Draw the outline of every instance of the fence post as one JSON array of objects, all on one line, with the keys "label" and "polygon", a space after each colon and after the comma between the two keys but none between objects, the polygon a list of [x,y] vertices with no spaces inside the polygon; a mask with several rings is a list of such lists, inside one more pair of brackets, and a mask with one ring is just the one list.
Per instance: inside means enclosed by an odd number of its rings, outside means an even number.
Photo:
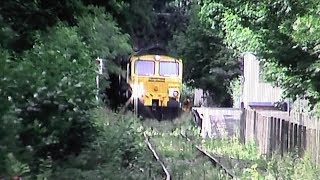
[{"label": "fence post", "polygon": [[257,129],[256,125],[257,117],[257,113],[254,109],[253,116],[253,137],[255,142],[257,143],[258,139],[257,141],[257,132],[256,127]]},{"label": "fence post", "polygon": [[279,151],[280,143],[280,139],[281,141],[280,136],[280,119],[278,118],[274,118],[275,125],[274,126],[274,135],[275,133],[274,142],[274,150],[272,151]]},{"label": "fence post", "polygon": [[301,138],[302,142],[302,149],[303,153],[306,151],[308,138],[307,137],[307,128],[308,127],[304,126],[302,128],[302,140]]},{"label": "fence post", "polygon": [[298,124],[295,123],[293,129],[294,127],[293,138],[294,141],[293,142],[293,147],[295,148],[299,147],[297,146],[298,138]]},{"label": "fence post", "polygon": [[299,156],[301,157],[303,156],[302,151],[303,153],[303,144],[302,144],[304,140],[303,139],[303,127],[300,123],[300,125],[298,125],[297,134],[297,145]]},{"label": "fence post", "polygon": [[284,152],[287,152],[288,148],[288,131],[289,127],[288,129],[289,124],[286,120],[282,120],[281,136],[281,154],[282,156]]},{"label": "fence post", "polygon": [[244,144],[246,143],[246,128],[247,130],[246,126],[247,116],[246,109],[242,108],[241,109],[240,124],[240,142]]},{"label": "fence post", "polygon": [[312,158],[314,161],[314,163],[316,163],[316,159],[315,152],[316,146],[315,148],[316,144],[316,129],[311,129],[311,133],[312,131],[311,136],[311,140],[312,140],[311,144],[311,148]]},{"label": "fence post", "polygon": [[293,123],[289,121],[288,124],[289,128],[288,129],[288,151],[292,151],[293,150],[293,146],[292,148],[293,144],[293,137],[292,139],[293,135]]},{"label": "fence post", "polygon": [[276,121],[276,150],[279,151],[281,147],[281,131],[282,133],[281,128],[281,122],[282,122],[280,118],[277,118]]},{"label": "fence post", "polygon": [[274,131],[275,127],[275,123],[274,123],[275,118],[273,117],[267,117],[268,132],[267,137],[268,137],[267,148],[267,158],[270,158],[272,155],[274,147],[275,132]]},{"label": "fence post", "polygon": [[315,129],[316,131],[316,153],[315,151],[316,157],[316,166],[318,166],[319,160],[319,129],[318,128],[319,124],[318,119],[315,119],[316,123]]}]

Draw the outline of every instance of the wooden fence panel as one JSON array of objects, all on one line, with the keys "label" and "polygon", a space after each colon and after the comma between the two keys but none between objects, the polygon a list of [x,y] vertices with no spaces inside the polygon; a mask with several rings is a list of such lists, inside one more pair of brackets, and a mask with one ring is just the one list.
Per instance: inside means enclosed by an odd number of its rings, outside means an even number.
[{"label": "wooden fence panel", "polygon": [[289,122],[288,138],[288,151],[292,151],[293,149],[293,123]]},{"label": "wooden fence panel", "polygon": [[294,139],[293,143],[293,147],[296,149],[298,146],[298,124],[295,123],[293,129],[294,127],[293,137],[293,141]]},{"label": "wooden fence panel", "polygon": [[247,111],[244,109],[242,109],[242,111],[240,119],[240,139],[241,143],[245,144],[246,142],[246,123]]},{"label": "wooden fence panel", "polygon": [[319,161],[319,138],[320,140],[319,135],[319,131],[320,130],[316,129],[316,143],[317,141],[316,146],[316,152],[315,150],[316,157],[316,162],[318,165]]},{"label": "wooden fence panel", "polygon": [[269,118],[270,124],[270,129],[269,131],[270,135],[269,137],[270,141],[269,152],[271,155],[274,150],[276,145],[276,119],[272,117]]},{"label": "wooden fence panel", "polygon": [[268,158],[270,158],[271,157],[274,144],[275,131],[273,130],[275,129],[274,126],[274,122],[272,117],[266,117],[266,123],[268,131],[267,129],[266,133],[267,131],[266,137],[267,141],[266,142],[266,153]]},{"label": "wooden fence panel", "polygon": [[282,152],[284,153],[288,152],[289,146],[289,134],[290,136],[289,129],[290,131],[289,126],[289,122],[284,120],[282,120],[282,126],[283,124],[282,133],[282,143],[281,141],[282,148]]},{"label": "wooden fence panel", "polygon": [[316,146],[315,148],[316,142],[316,130],[315,129],[311,129],[311,149],[312,159],[315,160],[316,158],[315,152]]},{"label": "wooden fence panel", "polygon": [[303,139],[303,127],[302,125],[298,125],[297,130],[297,145],[299,156],[300,156],[304,155],[302,154],[303,150],[303,143],[302,145]]},{"label": "wooden fence panel", "polygon": [[254,112],[252,111],[246,111],[246,115],[245,119],[246,117],[245,134],[245,142],[248,142],[254,140],[254,134],[253,136],[254,128],[254,122],[253,124],[254,118],[253,114]]},{"label": "wooden fence panel", "polygon": [[318,118],[316,121],[317,126],[316,124],[317,130],[316,128],[317,134],[317,142],[316,146],[317,150],[316,152],[317,160],[316,164],[319,164],[319,153],[320,149],[319,151],[320,147],[319,149],[320,144],[319,140],[320,142],[320,135],[319,137],[320,133],[320,129],[319,125],[320,125]]},{"label": "wooden fence panel", "polygon": [[278,151],[280,151],[281,137],[281,131],[282,125],[281,121],[282,122],[280,118],[277,118],[276,123],[277,121],[276,129],[277,143],[276,141],[277,146],[276,144],[277,150]]},{"label": "wooden fence panel", "polygon": [[266,154],[269,158],[275,151],[283,154],[290,151],[297,150],[300,156],[304,155],[308,152],[315,163],[320,163],[320,124],[316,119],[304,114],[298,113],[293,113],[289,115],[285,113],[281,112],[258,112],[251,110],[244,109],[242,114],[242,118],[240,122],[241,131],[240,135],[243,143],[247,143],[253,140],[257,143],[260,154]]},{"label": "wooden fence panel", "polygon": [[301,137],[302,141],[302,148],[303,152],[306,150],[307,146],[307,130],[306,126],[303,126],[302,135],[302,139]]},{"label": "wooden fence panel", "polygon": [[269,139],[267,135],[268,135],[268,118],[263,116],[261,117],[263,124],[262,129],[263,127],[263,129],[261,133],[261,137],[263,142],[263,147],[262,145],[263,150],[263,154],[267,156],[268,156],[268,141]]},{"label": "wooden fence panel", "polygon": [[307,137],[306,144],[306,152],[311,154],[310,155],[312,154],[312,139],[311,141],[312,137],[312,130],[309,128],[307,128],[306,131],[306,139]]}]

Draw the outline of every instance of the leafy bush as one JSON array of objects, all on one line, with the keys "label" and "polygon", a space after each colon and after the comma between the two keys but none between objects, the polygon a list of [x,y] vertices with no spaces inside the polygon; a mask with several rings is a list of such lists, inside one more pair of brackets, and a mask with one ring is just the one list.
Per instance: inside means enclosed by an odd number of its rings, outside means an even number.
[{"label": "leafy bush", "polygon": [[[133,117],[133,115],[127,115],[123,116],[106,112],[104,109],[97,109],[92,113],[94,126],[98,131],[96,138],[79,156],[69,156],[67,161],[56,164],[51,172],[42,175],[50,178],[51,179],[93,179],[91,178],[100,179],[148,179],[154,176],[160,176],[161,168],[157,162],[153,158],[151,154],[147,149],[141,131],[142,131],[142,127],[137,118]],[[149,174],[151,170],[153,174]]]},{"label": "leafy bush", "polygon": [[237,77],[239,78],[236,78],[232,80],[231,81],[229,85],[228,92],[232,97],[233,103],[233,107],[240,107],[240,103],[241,89],[241,77]]},{"label": "leafy bush", "polygon": [[107,61],[107,72],[121,74],[121,70],[119,66],[119,62],[117,62],[117,57],[127,55],[132,51],[131,47],[129,43],[130,36],[121,32],[121,30],[111,16],[105,12],[104,8],[99,8],[89,7],[87,13],[79,17],[79,21],[77,30],[82,39],[88,46],[89,50],[91,54],[91,58],[93,59],[98,57],[103,58]]},{"label": "leafy bush", "polygon": [[88,49],[77,34],[76,29],[65,27],[62,25],[52,29],[46,34],[37,34],[37,41],[32,50],[25,52],[21,57],[1,59],[2,63],[7,70],[6,74],[3,74],[1,89],[3,89],[1,96],[4,100],[5,105],[1,109],[6,116],[2,116],[2,122],[8,121],[7,118],[10,112],[14,122],[23,127],[19,129],[16,133],[23,148],[29,152],[32,158],[27,161],[34,171],[39,168],[40,160],[49,158],[59,159],[70,153],[79,153],[82,147],[89,137],[91,127],[87,111],[94,107],[93,96],[94,98],[94,73],[90,59]]},{"label": "leafy bush", "polygon": [[229,106],[229,102],[230,96],[227,92],[227,88],[229,84],[230,80],[238,76],[240,72],[237,61],[234,55],[234,51],[227,48],[223,42],[223,35],[216,29],[212,30],[209,26],[199,20],[199,16],[200,10],[198,5],[194,5],[187,28],[180,32],[177,32],[170,43],[170,48],[173,52],[172,53],[176,54],[184,60],[184,79],[188,85],[210,91],[210,96],[214,95],[215,103],[224,106]]},{"label": "leafy bush", "polygon": [[190,98],[193,98],[194,94],[194,89],[192,87],[188,86],[184,83],[183,83],[182,87],[181,100],[184,101],[188,95]]},{"label": "leafy bush", "polygon": [[[104,13],[97,16],[88,13],[79,18],[79,26],[71,27],[61,23],[45,32],[35,32],[35,43],[32,49],[17,55],[0,49],[0,68],[1,72],[0,97],[1,102],[0,107],[0,140],[4,143],[0,148],[0,174],[5,176],[13,174],[40,174],[59,160],[63,160],[69,155],[78,155],[85,146],[95,138],[97,131],[93,126],[90,110],[96,106],[94,99],[95,95],[95,75],[93,59],[100,54],[110,62],[118,55],[122,55],[129,51],[128,36],[122,34],[110,17]],[[96,44],[96,40],[107,41],[113,39],[107,43]],[[116,63],[110,67],[109,71],[116,70]],[[95,13],[102,11],[92,8]],[[22,168],[12,169],[16,165]]]}]

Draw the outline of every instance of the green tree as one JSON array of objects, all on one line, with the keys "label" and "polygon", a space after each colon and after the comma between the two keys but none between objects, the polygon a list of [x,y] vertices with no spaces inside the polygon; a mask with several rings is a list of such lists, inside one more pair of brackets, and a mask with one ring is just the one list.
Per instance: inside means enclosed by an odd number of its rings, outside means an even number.
[{"label": "green tree", "polygon": [[[128,53],[131,49],[128,43],[129,39],[128,35],[122,34],[113,19],[102,9],[89,7],[78,19],[78,23],[74,26],[62,22],[44,31],[35,32],[33,47],[18,54],[2,50],[0,59],[1,69],[0,99],[2,103],[0,107],[1,114],[0,119],[1,126],[0,141],[9,143],[0,148],[2,165],[0,166],[1,174],[7,175],[10,171],[10,164],[17,158],[17,164],[22,163],[21,167],[27,166],[33,174],[40,173],[44,162],[64,160],[67,156],[79,154],[86,145],[95,137],[96,129],[92,127],[90,111],[96,106],[95,98],[95,67],[94,58],[99,56],[107,59],[110,66],[108,72],[118,72],[116,64],[113,60],[118,56]],[[22,170],[15,173],[23,173]]]},{"label": "green tree", "polygon": [[209,91],[213,96],[214,100],[218,105],[222,105],[224,101],[228,99],[227,87],[231,79],[235,77],[240,73],[237,60],[233,51],[227,48],[223,43],[223,36],[219,29],[213,30],[205,23],[199,21],[197,6],[194,6],[193,12],[188,26],[185,32],[179,32],[174,38],[171,44],[173,46],[169,49],[174,49],[176,54],[184,59],[184,79],[189,85],[202,88]]},{"label": "green tree", "polygon": [[[34,35],[37,30],[44,31],[49,27],[55,26],[57,22],[63,21],[68,23],[73,26],[76,22],[75,17],[82,12],[84,6],[82,6],[81,2],[76,0],[71,0],[47,1],[41,0],[37,1],[29,0],[18,0],[14,1],[0,1],[0,22],[2,22],[6,25],[6,29],[11,29],[11,41],[7,45],[7,47],[16,51],[20,52],[24,50],[32,48],[34,41]],[[2,43],[3,39],[0,40]]]},{"label": "green tree", "polygon": [[213,30],[217,28],[222,29],[225,37],[224,41],[228,46],[240,52],[244,52],[248,51],[256,53],[260,58],[265,59],[265,74],[268,80],[281,86],[287,92],[287,96],[295,98],[298,95],[307,95],[312,104],[314,104],[319,101],[319,85],[317,79],[319,78],[318,67],[317,39],[318,25],[317,21],[310,21],[318,17],[317,13],[319,9],[319,2],[311,0],[305,1],[262,1],[256,2],[244,0],[245,1],[231,1],[229,2],[217,0],[209,0],[201,2],[201,7],[200,16],[203,21],[212,25]]}]

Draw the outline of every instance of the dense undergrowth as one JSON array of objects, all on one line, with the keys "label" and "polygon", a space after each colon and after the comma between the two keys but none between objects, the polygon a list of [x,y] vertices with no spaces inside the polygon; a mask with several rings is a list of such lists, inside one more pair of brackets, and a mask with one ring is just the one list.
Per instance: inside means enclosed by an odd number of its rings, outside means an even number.
[{"label": "dense undergrowth", "polygon": [[142,135],[142,131],[143,129],[138,119],[131,115],[119,115],[108,112],[103,109],[97,109],[92,112],[93,125],[97,131],[95,139],[91,142],[77,155],[71,155],[62,160],[56,161],[48,159],[41,163],[38,172],[30,171],[28,164],[16,160],[12,154],[8,154],[7,162],[8,172],[8,176],[19,175],[26,179],[99,179],[161,179],[162,170],[159,164],[154,159],[151,153],[147,148]]},{"label": "dense undergrowth", "polygon": [[[118,25],[104,8],[85,6],[81,4],[73,4],[81,9],[75,16],[76,20],[72,25],[67,22],[60,21],[43,30],[32,30],[29,35],[32,46],[17,52],[7,46],[0,44],[0,151],[0,177],[10,177],[18,175],[28,179],[53,179],[80,179],[86,176],[94,177],[100,173],[102,177],[111,177],[118,172],[112,168],[122,167],[126,168],[130,166],[119,162],[133,161],[130,155],[128,160],[119,158],[112,153],[122,153],[127,146],[139,141],[135,139],[129,141],[125,136],[114,139],[107,139],[110,134],[104,134],[102,124],[96,125],[99,117],[95,117],[97,113],[92,111],[98,106],[94,99],[96,90],[95,78],[96,74],[94,60],[98,57],[108,58],[108,72],[118,72],[119,68],[115,64],[114,59],[131,51],[129,43],[129,35],[122,33]],[[116,131],[107,130],[115,134],[123,127],[123,131],[134,132],[128,129],[135,129],[132,124],[123,123],[113,127]],[[7,37],[16,36],[12,31]],[[106,122],[113,120],[107,115]],[[118,150],[111,151],[113,146]],[[111,149],[109,153],[103,149]],[[108,144],[118,142],[121,144]],[[136,153],[135,148],[131,153]],[[12,30],[8,26],[8,32]],[[125,117],[129,120],[133,117]],[[124,146],[121,151],[120,146]]]},{"label": "dense undergrowth", "polygon": [[50,170],[49,176],[53,179],[115,179],[159,179],[161,175],[162,171],[160,166],[154,159],[151,153],[147,148],[142,135],[142,127],[138,119],[131,115],[120,115],[109,113],[101,109],[99,109],[94,112],[95,120],[95,126],[98,130],[96,140],[89,144],[89,145],[78,157],[71,157],[65,162],[57,167],[54,171]]},{"label": "dense undergrowth", "polygon": [[276,153],[269,159],[264,156],[259,154],[256,144],[252,142],[245,144],[240,143],[238,138],[234,137],[229,139],[224,138],[220,139],[210,139],[202,140],[202,146],[211,153],[218,155],[223,156],[230,158],[228,164],[234,167],[233,172],[243,179],[301,179],[303,176],[303,179],[317,179],[320,174],[320,168],[315,165],[311,160],[307,154],[303,157],[298,157],[297,153],[293,152],[286,154],[282,156]]},{"label": "dense undergrowth", "polygon": [[[196,127],[189,115],[186,115],[172,122],[145,121],[145,126],[149,127],[148,133],[156,139],[154,140],[160,142],[158,144],[160,151],[167,160],[172,163],[172,159],[178,160],[195,159],[194,147],[179,135],[182,134],[192,139],[194,143],[199,145],[208,152],[220,158],[221,163],[230,168],[233,173],[237,175],[240,179],[302,179],[318,179],[320,172],[320,168],[315,165],[308,156],[307,154],[303,157],[298,157],[296,153],[292,152],[283,156],[275,153],[269,160],[264,156],[259,154],[256,144],[252,142],[243,145],[237,137],[216,139],[202,139],[200,136],[200,129]],[[217,179],[222,178],[222,173],[216,170],[207,173],[208,167],[212,165],[210,163],[200,166],[194,165],[195,168],[200,168],[203,172],[199,174],[194,173],[192,177],[201,177],[206,174]],[[187,167],[185,167],[185,163],[175,164],[173,168],[177,177],[185,177],[188,173],[190,167],[192,163],[190,161]]]},{"label": "dense undergrowth", "polygon": [[183,114],[180,118],[173,121],[167,121],[159,122],[155,120],[148,120],[143,123],[146,129],[147,134],[151,137],[152,144],[153,144],[160,157],[168,169],[170,173],[172,179],[184,179],[188,180],[199,179],[227,179],[224,173],[212,165],[212,163],[197,150],[192,143],[188,142],[181,134],[186,135],[194,135],[190,133],[196,131],[196,128],[192,124],[192,117],[188,114]]}]

